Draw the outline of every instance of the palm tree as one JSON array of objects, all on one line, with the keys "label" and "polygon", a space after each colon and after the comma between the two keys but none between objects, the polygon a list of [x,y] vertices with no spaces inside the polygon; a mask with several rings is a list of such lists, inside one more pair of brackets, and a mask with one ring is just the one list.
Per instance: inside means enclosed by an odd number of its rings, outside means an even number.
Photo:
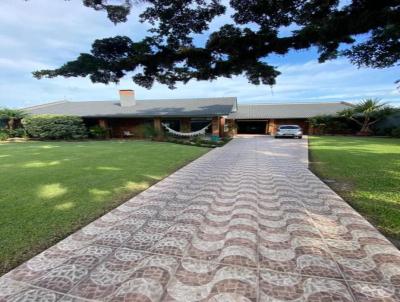
[{"label": "palm tree", "polygon": [[2,108],[4,109],[0,109],[0,119],[4,119],[7,120],[7,126],[10,131],[14,130],[15,121],[20,120],[27,116],[27,113],[22,110],[18,109]]},{"label": "palm tree", "polygon": [[385,117],[393,113],[395,110],[394,108],[384,103],[377,99],[366,99],[355,105],[352,108],[346,109],[338,113],[340,116],[345,117],[353,121],[358,124],[361,128],[359,134],[369,134],[373,131],[369,127],[381,120]]}]

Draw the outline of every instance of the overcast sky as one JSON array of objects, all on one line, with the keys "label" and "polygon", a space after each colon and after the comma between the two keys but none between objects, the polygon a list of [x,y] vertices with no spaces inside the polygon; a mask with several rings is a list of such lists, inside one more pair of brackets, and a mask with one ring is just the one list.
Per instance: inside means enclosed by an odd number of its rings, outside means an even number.
[{"label": "overcast sky", "polygon": [[[32,77],[31,72],[38,69],[58,67],[69,60],[73,60],[82,52],[88,52],[94,39],[126,34],[134,40],[140,39],[146,35],[147,25],[138,23],[136,12],[131,15],[128,22],[115,26],[106,17],[105,12],[97,12],[82,5],[82,0],[28,0],[0,0],[0,107],[21,107],[59,100],[112,100],[118,98],[118,89],[135,89],[138,99],[232,96],[238,97],[239,103],[305,102],[354,101],[369,97],[376,97],[400,106],[400,93],[393,82],[400,77],[400,67],[378,70],[357,68],[344,59],[318,64],[316,60],[316,53],[314,49],[300,52],[293,52],[286,56],[272,56],[268,62],[278,67],[282,74],[277,80],[277,84],[272,89],[268,86],[256,86],[249,84],[244,77],[235,77],[231,79],[222,78],[213,82],[202,82],[192,81],[185,85],[178,85],[178,89],[170,90],[165,86],[156,83],[150,90],[135,85],[128,75],[119,85],[94,84],[84,78],[63,78],[36,80]],[[213,30],[227,21],[223,17],[213,23]],[[197,39],[198,44],[203,40]],[[140,12],[140,7],[135,9]]]}]

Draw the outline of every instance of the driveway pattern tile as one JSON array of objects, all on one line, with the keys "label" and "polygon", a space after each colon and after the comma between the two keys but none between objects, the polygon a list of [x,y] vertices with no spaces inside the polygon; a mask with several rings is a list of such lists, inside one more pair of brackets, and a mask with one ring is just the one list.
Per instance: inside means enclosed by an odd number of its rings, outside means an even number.
[{"label": "driveway pattern tile", "polygon": [[352,301],[400,301],[400,252],[370,224],[308,170],[307,140],[276,140],[266,137],[248,137],[236,138],[224,147],[215,149],[25,263],[0,278],[0,302],[13,301],[57,301],[72,302],[95,301],[239,301],[243,302],[254,301]]}]

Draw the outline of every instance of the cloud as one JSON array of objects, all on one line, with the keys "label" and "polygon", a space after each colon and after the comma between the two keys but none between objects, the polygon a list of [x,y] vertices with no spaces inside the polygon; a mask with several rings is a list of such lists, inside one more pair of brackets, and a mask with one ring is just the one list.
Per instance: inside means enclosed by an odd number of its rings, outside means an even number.
[{"label": "cloud", "polygon": [[22,71],[31,71],[35,69],[40,69],[51,68],[50,66],[37,61],[24,59],[20,60],[15,60],[4,58],[0,58],[0,69],[6,69],[12,71],[17,71],[15,70]]},{"label": "cloud", "polygon": [[[44,0],[17,1],[13,0],[0,0],[0,45],[0,107],[4,106],[21,107],[63,99],[76,100],[110,100],[118,98],[117,89],[122,88],[134,88],[139,99],[227,96],[237,96],[240,103],[257,102],[358,100],[367,97],[378,97],[388,101],[400,101],[399,92],[395,87],[394,81],[398,78],[399,67],[381,70],[358,69],[343,59],[320,64],[315,61],[315,50],[292,52],[285,56],[272,56],[267,59],[283,73],[277,80],[277,84],[272,89],[268,86],[256,86],[249,84],[245,77],[240,76],[229,79],[222,78],[212,82],[191,81],[186,85],[178,85],[177,89],[171,91],[166,87],[156,83],[151,90],[136,86],[128,76],[118,85],[93,84],[87,78],[61,78],[37,80],[32,77],[31,72],[38,69],[58,67],[67,61],[75,59],[79,53],[89,51],[92,42],[96,39],[118,35],[128,35],[134,39],[140,39],[145,36],[149,25],[138,22],[138,16],[144,6],[136,7],[128,22],[116,26],[107,19],[106,14],[83,6],[81,0],[62,1]],[[231,19],[229,11],[226,16],[219,17],[211,26],[211,30],[215,30]],[[204,37],[195,39],[199,43],[204,42]]]}]

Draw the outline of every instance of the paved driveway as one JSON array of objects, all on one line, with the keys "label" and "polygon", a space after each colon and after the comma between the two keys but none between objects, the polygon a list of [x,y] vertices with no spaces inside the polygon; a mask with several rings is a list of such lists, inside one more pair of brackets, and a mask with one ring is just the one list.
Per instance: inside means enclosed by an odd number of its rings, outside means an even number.
[{"label": "paved driveway", "polygon": [[61,242],[12,271],[0,279],[0,301],[85,301],[89,299],[106,301],[292,301],[400,301],[400,253],[366,221],[307,169],[307,146],[305,140],[276,140],[265,137],[242,137],[234,140],[223,148],[215,149]]}]

